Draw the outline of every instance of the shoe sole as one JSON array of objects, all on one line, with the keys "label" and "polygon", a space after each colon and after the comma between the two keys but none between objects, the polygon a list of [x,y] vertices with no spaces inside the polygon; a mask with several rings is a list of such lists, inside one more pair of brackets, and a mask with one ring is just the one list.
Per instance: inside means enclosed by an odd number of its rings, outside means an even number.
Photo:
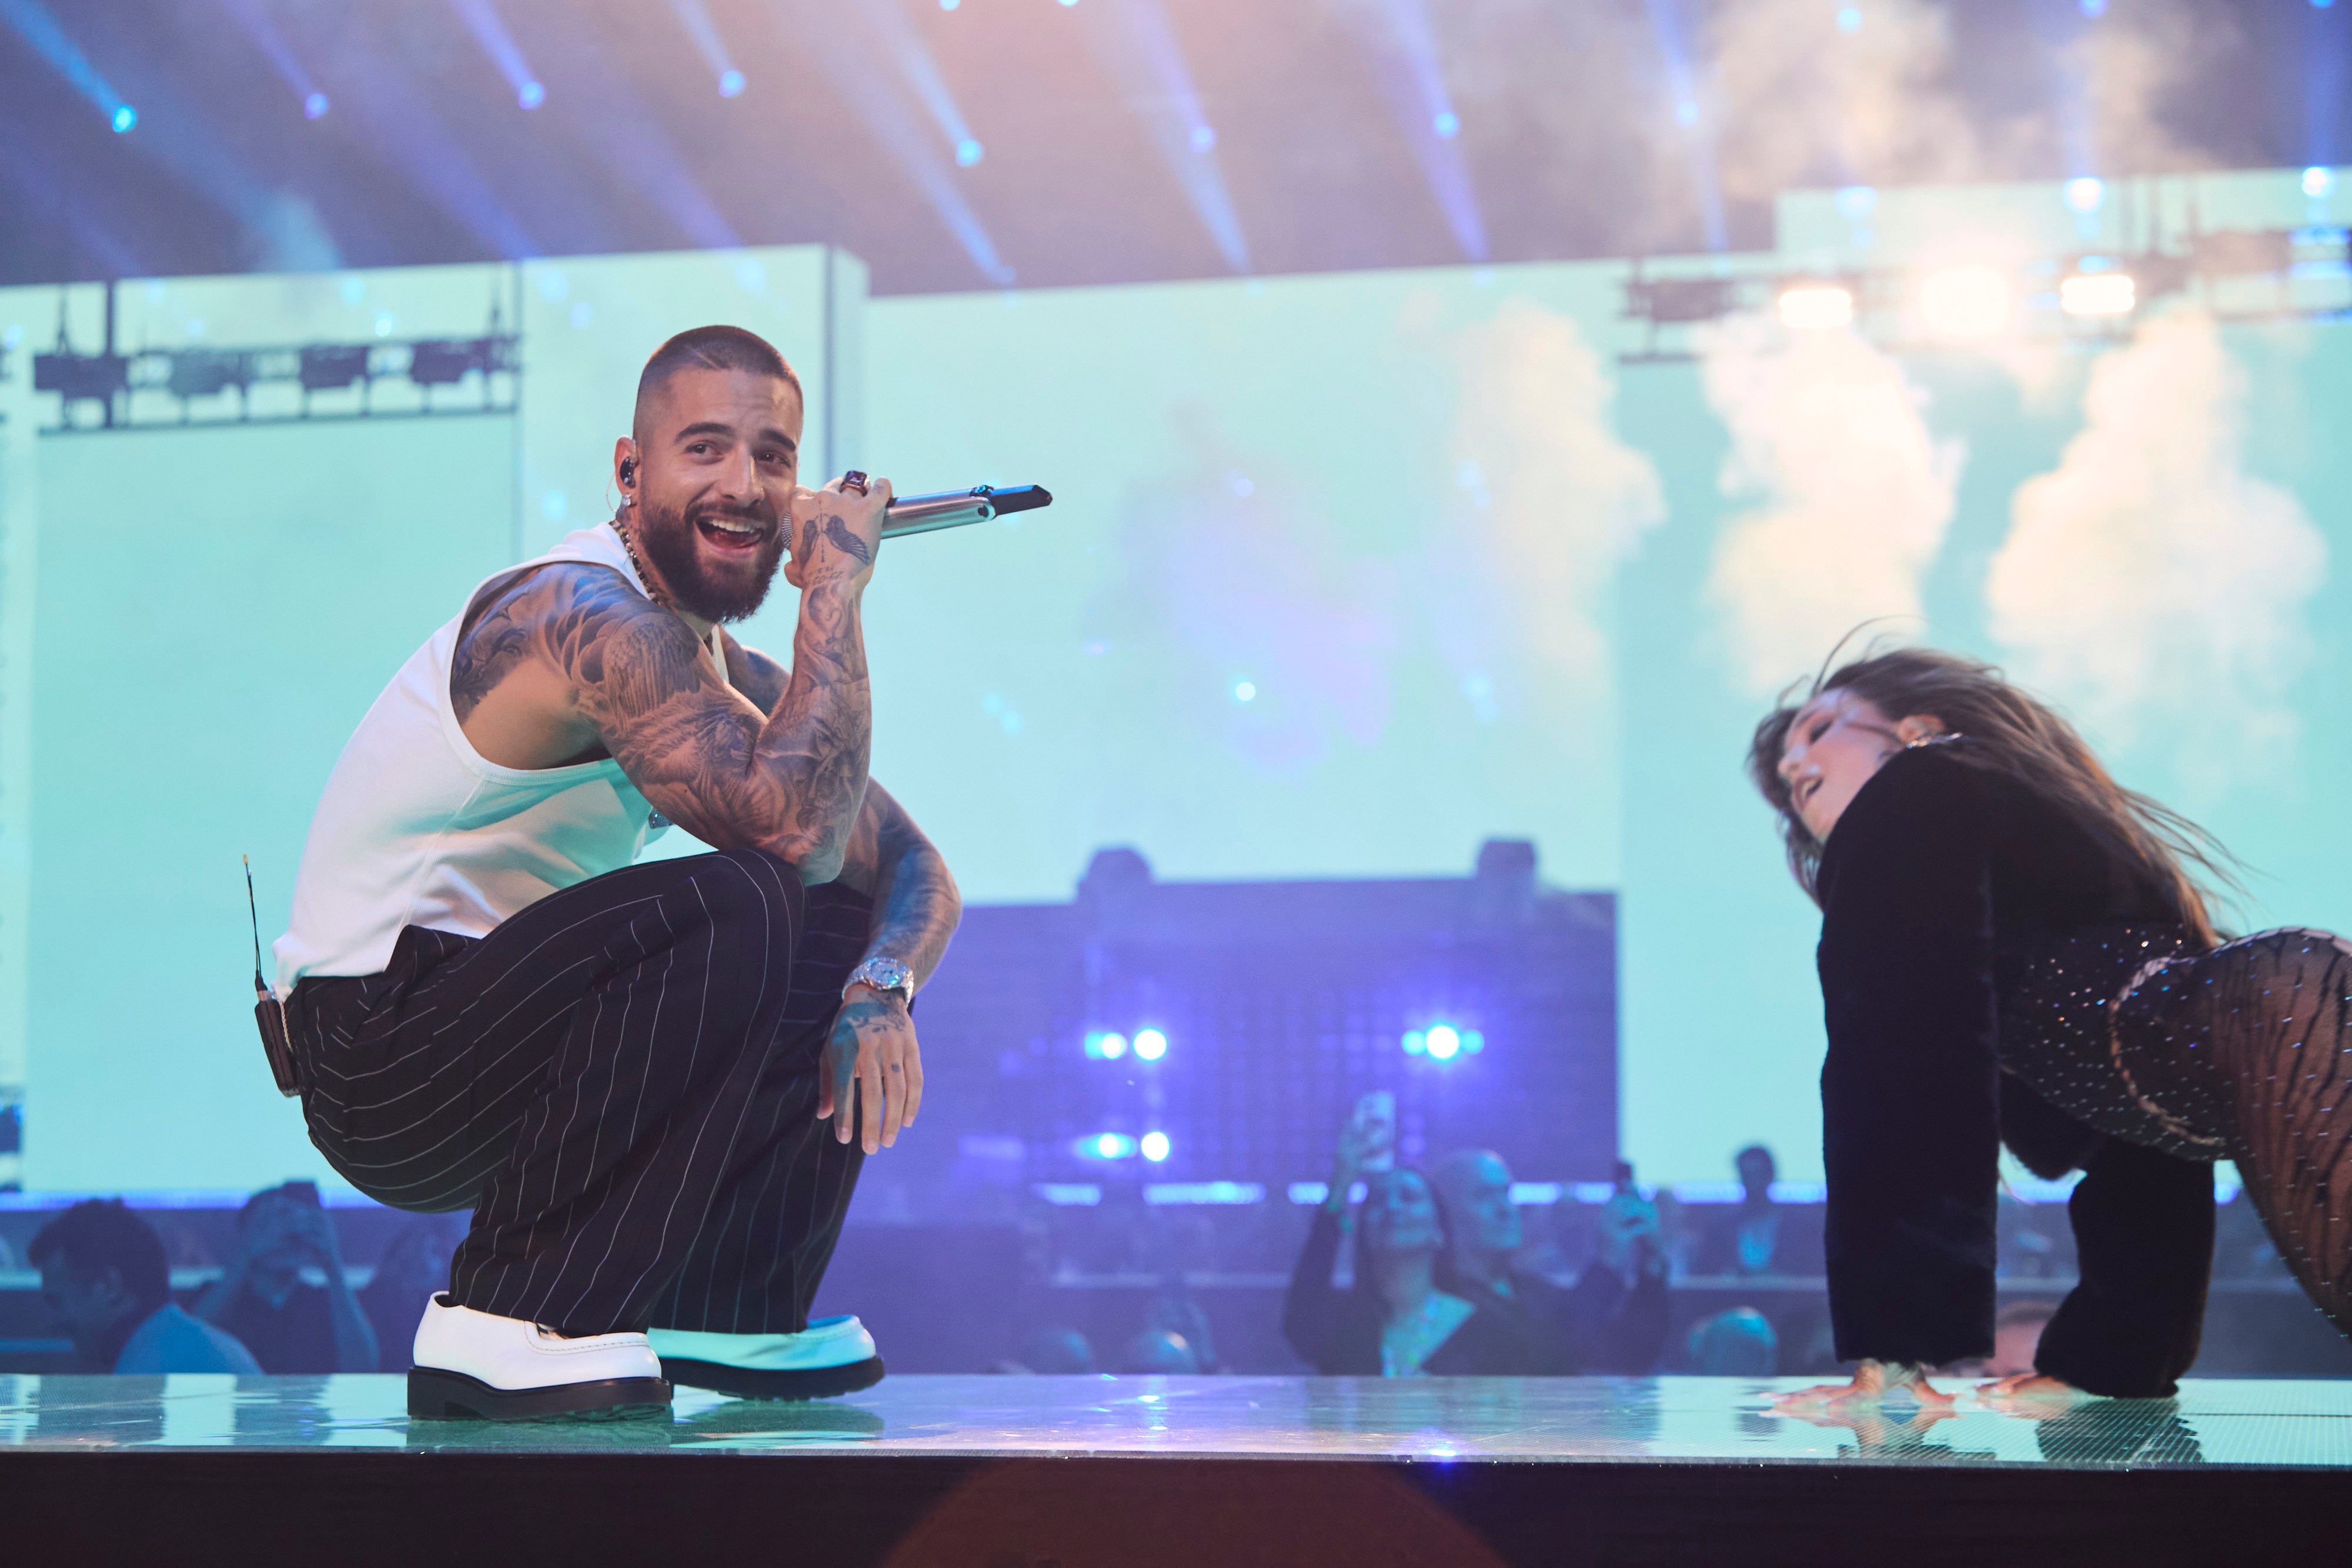
[{"label": "shoe sole", "polygon": [[871,1387],[885,1377],[885,1363],[877,1355],[860,1362],[832,1367],[782,1371],[747,1369],[698,1360],[663,1357],[661,1369],[671,1383],[724,1394],[741,1400],[801,1401],[835,1397]]},{"label": "shoe sole", "polygon": [[617,1378],[551,1385],[521,1389],[498,1389],[473,1377],[444,1369],[413,1366],[408,1374],[407,1404],[411,1418],[521,1421],[624,1419],[654,1416],[667,1417],[671,1412],[672,1383],[661,1378]]}]

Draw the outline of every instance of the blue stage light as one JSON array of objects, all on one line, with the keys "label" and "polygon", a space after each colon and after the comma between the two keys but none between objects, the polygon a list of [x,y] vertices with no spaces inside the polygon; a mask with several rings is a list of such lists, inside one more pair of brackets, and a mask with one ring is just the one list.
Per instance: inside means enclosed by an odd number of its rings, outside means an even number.
[{"label": "blue stage light", "polygon": [[522,83],[518,90],[518,101],[520,108],[526,110],[534,110],[541,105],[545,99],[544,86],[534,78]]},{"label": "blue stage light", "polygon": [[1232,690],[1232,697],[1236,702],[1245,704],[1253,701],[1257,694],[1257,689],[1252,681],[1244,679],[1234,682]]},{"label": "blue stage light", "polygon": [[1483,1051],[1485,1042],[1483,1033],[1474,1030],[1462,1032],[1462,1050],[1468,1054],[1477,1054]]},{"label": "blue stage light", "polygon": [[1190,143],[1195,152],[1205,152],[1213,149],[1216,145],[1217,138],[1214,129],[1207,124],[1199,124],[1192,127],[1190,133]]},{"label": "blue stage light", "polygon": [[133,108],[126,103],[117,108],[112,114],[110,122],[114,132],[126,133],[134,128],[137,122],[137,114]]},{"label": "blue stage light", "polygon": [[1439,138],[1451,139],[1458,133],[1460,127],[1459,116],[1449,109],[1438,112],[1433,119],[1433,131]]},{"label": "blue stage light", "polygon": [[1143,1135],[1139,1143],[1139,1150],[1145,1159],[1153,1163],[1161,1163],[1168,1159],[1171,1151],[1171,1140],[1164,1132],[1151,1131]]},{"label": "blue stage light", "polygon": [[2103,182],[2095,177],[2084,176],[2069,180],[2064,186],[2064,199],[2067,205],[2077,214],[2086,214],[2098,210],[2104,202],[2105,189]]},{"label": "blue stage light", "polygon": [[1423,1055],[1427,1050],[1427,1034],[1421,1030],[1409,1030],[1402,1035],[1401,1042],[1402,1050],[1409,1055]]},{"label": "blue stage light", "polygon": [[2301,188],[2305,194],[2314,198],[2327,196],[2332,191],[2336,183],[2332,169],[2322,166],[2314,166],[2305,170],[2301,179]]},{"label": "blue stage light", "polygon": [[1165,1033],[1155,1028],[1146,1028],[1136,1032],[1132,1039],[1132,1047],[1137,1059],[1144,1061],[1159,1061],[1164,1057],[1168,1049],[1168,1040]]},{"label": "blue stage light", "polygon": [[984,148],[978,140],[966,136],[958,144],[956,150],[956,161],[960,166],[970,167],[981,162],[984,155]]},{"label": "blue stage light", "polygon": [[1124,1057],[1129,1050],[1129,1042],[1124,1035],[1114,1031],[1091,1031],[1085,1038],[1085,1051],[1089,1058],[1097,1060],[1118,1060]]},{"label": "blue stage light", "polygon": [[1081,1158],[1105,1161],[1124,1159],[1135,1155],[1138,1147],[1136,1140],[1126,1134],[1108,1132],[1081,1137],[1075,1145],[1075,1151]]},{"label": "blue stage light", "polygon": [[2079,9],[2085,17],[2095,19],[2104,16],[2107,9],[2107,0],[2080,0]]},{"label": "blue stage light", "polygon": [[330,106],[330,100],[323,92],[312,91],[306,99],[303,107],[306,119],[319,120],[327,113]]},{"label": "blue stage light", "polygon": [[957,9],[961,0],[939,0],[940,8],[946,12],[951,12]]},{"label": "blue stage light", "polygon": [[720,74],[718,83],[719,94],[724,98],[732,98],[740,94],[745,88],[745,79],[740,70],[730,68]]},{"label": "blue stage light", "polygon": [[1858,6],[1846,6],[1838,11],[1835,23],[1841,31],[1850,34],[1858,31],[1863,24],[1863,15]]},{"label": "blue stage light", "polygon": [[1428,1056],[1444,1061],[1452,1059],[1462,1050],[1463,1042],[1461,1034],[1450,1025],[1439,1024],[1426,1031],[1425,1040]]}]

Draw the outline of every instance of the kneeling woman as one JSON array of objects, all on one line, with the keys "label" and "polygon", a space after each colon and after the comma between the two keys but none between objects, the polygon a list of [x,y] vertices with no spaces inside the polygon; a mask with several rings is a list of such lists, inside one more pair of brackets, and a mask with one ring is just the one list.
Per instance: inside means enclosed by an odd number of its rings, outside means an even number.
[{"label": "kneeling woman", "polygon": [[1818,957],[1829,1043],[1822,1078],[1828,1198],[1827,1263],[1838,1357],[1862,1363],[1852,1383],[1787,1396],[1794,1403],[1866,1396],[1907,1385],[1926,1405],[1949,1402],[1924,1380],[1924,1368],[1988,1353],[1993,1341],[1997,1153],[2003,1143],[2039,1176],[2084,1172],[2070,1201],[2081,1280],[2042,1334],[2033,1374],[1992,1385],[1998,1394],[2168,1395],[2198,1352],[2213,1242],[2212,1161],[2229,1158],[2296,1278],[2339,1329],[2352,1329],[2352,945],[2322,931],[2282,930],[2221,943],[2188,866],[2214,870],[2203,833],[2158,803],[2118,787],[2067,723],[1984,665],[1931,651],[1900,651],[1849,663],[1759,726],[1748,761],[1754,781],[1780,815],[1791,869],[1823,911]]}]

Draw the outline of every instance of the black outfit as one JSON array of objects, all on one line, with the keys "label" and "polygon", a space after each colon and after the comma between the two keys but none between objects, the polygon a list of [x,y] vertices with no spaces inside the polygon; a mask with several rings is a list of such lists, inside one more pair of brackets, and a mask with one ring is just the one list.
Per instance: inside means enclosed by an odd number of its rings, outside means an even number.
[{"label": "black outfit", "polygon": [[1563,1288],[1544,1276],[1514,1270],[1507,1274],[1508,1291],[1498,1291],[1441,1270],[1440,1287],[1509,1321],[1527,1348],[1532,1372],[1548,1375],[1643,1375],[1654,1367],[1668,1331],[1669,1298],[1663,1268],[1642,1269],[1630,1287],[1615,1270],[1596,1261],[1588,1264],[1572,1287]]},{"label": "black outfit", "polygon": [[2095,1394],[2162,1396],[2196,1358],[2214,1239],[2210,1160],[2229,1157],[2301,1281],[2340,1328],[2352,1323],[2346,1214],[2352,1211],[2352,1107],[2343,1100],[2352,1030],[2352,948],[2322,932],[2272,932],[2204,951],[2189,939],[2168,893],[2000,768],[1977,744],[1961,738],[1900,753],[1858,792],[1832,834],[1819,867],[1823,924],[1818,956],[1830,1045],[1822,1078],[1829,1196],[1825,1248],[1838,1356],[1939,1364],[1989,1353],[1992,1343],[1998,1146],[2004,1142],[2038,1176],[2085,1172],[2070,1202],[2082,1279],[2042,1335],[2038,1369]]},{"label": "black outfit", "polygon": [[652,1327],[744,1333],[801,1331],[849,1202],[862,1155],[814,1119],[819,1065],[844,984],[868,941],[871,903],[837,883],[803,890],[791,866],[753,850],[635,864],[546,896],[480,939],[408,926],[381,975],[303,980],[287,1004],[311,1138],[337,1170],[379,1202],[427,1212],[473,1207],[472,1228],[453,1258],[450,1297],[457,1304],[582,1335]]},{"label": "black outfit", "polygon": [[282,1303],[273,1308],[248,1287],[240,1287],[212,1325],[244,1343],[266,1375],[332,1375],[341,1369],[328,1290],[297,1281]]},{"label": "black outfit", "polygon": [[[1282,1321],[1283,1335],[1295,1352],[1324,1375],[1382,1375],[1383,1307],[1367,1270],[1360,1265],[1354,1288],[1341,1291],[1330,1280],[1343,1230],[1339,1215],[1318,1208],[1285,1295]],[[1474,1312],[1420,1364],[1419,1373],[1433,1375],[1510,1375],[1552,1371],[1546,1351],[1522,1314],[1496,1308],[1492,1295],[1469,1293],[1456,1283],[1441,1280],[1438,1288],[1470,1301]]]}]

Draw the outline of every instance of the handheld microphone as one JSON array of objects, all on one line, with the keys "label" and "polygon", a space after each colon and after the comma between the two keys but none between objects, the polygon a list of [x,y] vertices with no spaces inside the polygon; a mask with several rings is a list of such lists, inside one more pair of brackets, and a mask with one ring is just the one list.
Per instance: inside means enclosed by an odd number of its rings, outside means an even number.
[{"label": "handheld microphone", "polygon": [[886,508],[880,538],[889,539],[989,521],[998,516],[1045,507],[1052,503],[1053,496],[1041,486],[1000,487],[979,486],[967,490],[898,497]]}]

